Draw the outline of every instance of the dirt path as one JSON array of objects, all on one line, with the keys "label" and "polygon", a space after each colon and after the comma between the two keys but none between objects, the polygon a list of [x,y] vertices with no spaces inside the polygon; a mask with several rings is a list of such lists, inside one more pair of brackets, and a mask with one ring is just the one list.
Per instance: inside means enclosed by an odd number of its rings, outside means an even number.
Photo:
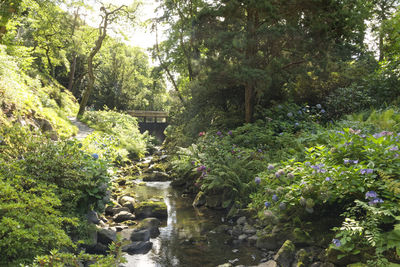
[{"label": "dirt path", "polygon": [[68,117],[68,118],[74,125],[78,127],[79,130],[75,138],[79,140],[83,139],[94,131],[95,130],[89,127],[85,124],[77,120],[76,117]]}]

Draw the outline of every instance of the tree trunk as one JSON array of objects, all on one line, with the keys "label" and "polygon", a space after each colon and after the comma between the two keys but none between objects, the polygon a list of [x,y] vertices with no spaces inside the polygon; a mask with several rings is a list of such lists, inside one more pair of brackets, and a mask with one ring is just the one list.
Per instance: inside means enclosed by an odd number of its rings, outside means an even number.
[{"label": "tree trunk", "polygon": [[254,107],[254,89],[252,85],[251,84],[247,84],[245,87],[245,122],[247,123],[251,123],[253,119]]},{"label": "tree trunk", "polygon": [[[259,20],[257,12],[254,8],[250,7],[247,10],[247,34],[246,57],[246,65],[251,68],[256,68],[255,64],[254,64],[257,51],[256,38],[257,38],[256,33],[256,28],[259,22]],[[251,77],[247,77],[247,81],[245,83],[245,122],[250,124],[253,120],[254,107],[255,99],[255,80]]]},{"label": "tree trunk", "polygon": [[[99,36],[95,43],[95,46],[91,51],[88,57],[88,85],[85,91],[84,91],[77,116],[77,118],[79,118],[83,116],[90,96],[93,89],[95,79],[93,71],[93,59],[100,49],[102,45],[102,43],[106,36],[107,32],[108,20],[108,16],[114,12],[117,10],[115,10],[112,12],[107,12],[104,8],[100,9],[105,13],[104,16],[103,20],[99,27]],[[121,9],[122,7],[118,8]]]},{"label": "tree trunk", "polygon": [[73,60],[70,67],[69,80],[68,85],[68,89],[71,93],[72,92],[74,81],[74,79],[76,66],[77,57],[75,52],[73,55]]}]

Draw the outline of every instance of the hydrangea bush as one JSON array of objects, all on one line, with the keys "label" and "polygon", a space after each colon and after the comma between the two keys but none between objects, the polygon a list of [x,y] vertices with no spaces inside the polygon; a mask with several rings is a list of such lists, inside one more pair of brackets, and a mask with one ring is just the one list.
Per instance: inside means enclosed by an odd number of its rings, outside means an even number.
[{"label": "hydrangea bush", "polygon": [[[273,211],[287,219],[305,218],[304,214],[309,214],[308,220],[316,220],[327,211],[331,211],[331,215],[341,214],[344,218],[342,227],[335,227],[336,236],[332,243],[332,247],[340,250],[344,254],[358,254],[374,248],[376,252],[375,257],[368,260],[382,261],[383,253],[389,251],[394,247],[399,251],[400,243],[386,241],[387,234],[395,237],[393,230],[397,233],[396,218],[399,214],[399,202],[400,198],[398,178],[400,174],[400,158],[398,148],[399,133],[384,131],[374,134],[365,134],[360,130],[348,128],[338,131],[332,130],[326,132],[327,136],[326,145],[316,146],[307,149],[305,160],[301,162],[292,160],[273,165],[269,164],[265,171],[258,174],[259,181],[255,182],[260,190],[252,196],[251,208],[261,211],[268,209]],[[384,232],[380,227],[384,225]],[[399,235],[396,240],[400,242]],[[259,216],[264,216],[262,211]]]}]

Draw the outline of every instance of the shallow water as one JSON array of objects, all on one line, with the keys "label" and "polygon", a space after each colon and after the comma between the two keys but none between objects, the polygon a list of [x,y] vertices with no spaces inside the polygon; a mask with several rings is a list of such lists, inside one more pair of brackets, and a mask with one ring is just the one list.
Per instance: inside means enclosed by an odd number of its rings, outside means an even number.
[{"label": "shallow water", "polygon": [[146,185],[138,186],[133,189],[139,200],[143,200],[162,197],[167,205],[168,209],[168,218],[160,228],[160,235],[156,238],[149,240],[154,243],[152,249],[148,254],[126,255],[128,262],[124,266],[150,267],[179,266],[202,267],[215,266],[231,261],[235,261],[234,265],[244,264],[245,265],[257,265],[261,258],[260,251],[252,247],[241,245],[238,248],[231,245],[231,236],[224,234],[216,233],[211,230],[220,225],[223,219],[221,212],[213,211],[204,208],[200,209],[192,207],[192,199],[182,197],[180,193],[171,187],[169,182],[148,182]]}]

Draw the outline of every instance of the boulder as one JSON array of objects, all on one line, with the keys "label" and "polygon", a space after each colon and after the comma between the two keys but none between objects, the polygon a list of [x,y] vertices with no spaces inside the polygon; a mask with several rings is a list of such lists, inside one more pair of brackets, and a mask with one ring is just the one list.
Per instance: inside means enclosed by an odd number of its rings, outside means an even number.
[{"label": "boulder", "polygon": [[168,181],[170,180],[170,176],[166,173],[165,172],[153,171],[153,172],[146,174],[142,177],[142,180],[147,182],[152,181]]},{"label": "boulder", "polygon": [[86,253],[90,254],[94,254],[107,255],[108,246],[104,244],[100,243],[97,243],[93,245],[83,245],[83,249],[84,248]]},{"label": "boulder", "polygon": [[114,216],[113,217],[113,221],[117,223],[134,220],[137,217],[131,213],[127,211],[122,211],[120,212]]},{"label": "boulder", "polygon": [[259,267],[278,267],[278,266],[277,262],[273,260],[269,260],[269,261],[261,263],[258,265],[256,266]]},{"label": "boulder", "polygon": [[86,215],[88,222],[95,224],[99,224],[100,222],[99,216],[98,215],[95,211],[91,210],[86,214]]},{"label": "boulder", "polygon": [[274,257],[274,260],[282,267],[291,267],[291,263],[294,261],[295,253],[295,246],[290,240],[286,240],[285,242]]},{"label": "boulder", "polygon": [[164,202],[160,201],[146,201],[138,204],[135,210],[138,218],[145,218],[154,217],[160,219],[165,219],[168,217],[167,208],[166,204]]},{"label": "boulder", "polygon": [[242,227],[239,225],[235,225],[232,230],[232,235],[236,237],[240,236],[242,233]]},{"label": "boulder", "polygon": [[246,217],[244,216],[241,217],[237,219],[237,222],[236,220],[237,225],[245,225],[246,221]]},{"label": "boulder", "polygon": [[105,214],[109,216],[113,216],[122,211],[125,211],[130,212],[130,209],[126,207],[124,207],[117,205],[119,206],[107,206],[105,210]]},{"label": "boulder", "polygon": [[256,229],[252,226],[246,223],[245,224],[243,227],[243,233],[247,234],[248,235],[252,235],[256,233]]},{"label": "boulder", "polygon": [[99,229],[97,233],[97,237],[98,243],[99,243],[103,244],[107,246],[113,242],[114,242],[117,240],[116,237],[116,231],[109,229]]},{"label": "boulder", "polygon": [[238,240],[240,241],[244,241],[249,237],[245,234],[241,234],[240,236],[239,234]]},{"label": "boulder", "polygon": [[133,241],[149,241],[150,239],[150,230],[148,229],[143,229],[141,230],[135,230],[131,233],[130,240]]},{"label": "boulder", "polygon": [[131,240],[131,236],[135,229],[123,229],[119,234],[121,238],[122,242],[123,241]]},{"label": "boulder", "polygon": [[133,242],[130,244],[123,246],[122,247],[122,251],[131,254],[145,254],[151,250],[153,243],[149,241],[136,241],[138,242]]},{"label": "boulder", "polygon": [[155,238],[156,237],[160,234],[159,230],[160,222],[157,218],[146,218],[142,220],[136,228],[137,229],[139,230],[148,229],[150,233],[151,238]]},{"label": "boulder", "polygon": [[124,207],[128,208],[130,212],[134,212],[136,203],[136,201],[133,197],[129,196],[122,196],[119,200],[119,205],[120,203],[122,207]]}]

